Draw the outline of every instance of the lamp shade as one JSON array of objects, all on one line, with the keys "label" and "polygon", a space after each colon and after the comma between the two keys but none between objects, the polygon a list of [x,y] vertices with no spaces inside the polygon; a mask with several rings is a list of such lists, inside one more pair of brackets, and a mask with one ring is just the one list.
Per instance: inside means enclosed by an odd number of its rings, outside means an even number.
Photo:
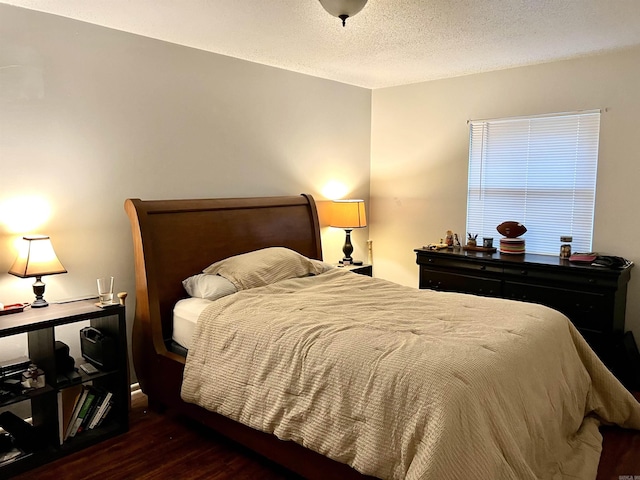
[{"label": "lamp shade", "polygon": [[20,245],[17,258],[11,267],[8,273],[22,278],[33,277],[39,277],[47,275],[66,273],[67,271],[58,259],[55,253],[50,240],[49,236],[24,236]]},{"label": "lamp shade", "polygon": [[337,200],[333,202],[331,210],[330,226],[333,227],[348,229],[366,227],[365,201],[361,200]]}]

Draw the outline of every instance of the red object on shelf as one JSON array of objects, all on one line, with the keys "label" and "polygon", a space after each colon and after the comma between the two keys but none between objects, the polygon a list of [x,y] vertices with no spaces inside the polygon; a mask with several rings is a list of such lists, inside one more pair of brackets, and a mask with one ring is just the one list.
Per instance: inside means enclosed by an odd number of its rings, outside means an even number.
[{"label": "red object on shelf", "polygon": [[592,263],[595,259],[596,261],[597,256],[596,254],[586,253],[575,253],[570,256],[569,259],[570,262],[581,263]]},{"label": "red object on shelf", "polygon": [[24,303],[20,303],[22,304],[16,304],[6,305],[5,304],[4,309],[0,310],[0,316],[9,314],[14,313],[18,313],[23,311],[25,307],[29,305],[30,304]]}]

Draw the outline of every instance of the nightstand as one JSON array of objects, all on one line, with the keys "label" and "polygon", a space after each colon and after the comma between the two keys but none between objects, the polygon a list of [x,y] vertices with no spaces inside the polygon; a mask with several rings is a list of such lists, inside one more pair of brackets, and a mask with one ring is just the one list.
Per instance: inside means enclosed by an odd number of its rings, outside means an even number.
[{"label": "nightstand", "polygon": [[341,264],[333,264],[337,267],[355,273],[368,276],[372,276],[372,265],[368,264],[356,265],[351,265],[345,266]]}]

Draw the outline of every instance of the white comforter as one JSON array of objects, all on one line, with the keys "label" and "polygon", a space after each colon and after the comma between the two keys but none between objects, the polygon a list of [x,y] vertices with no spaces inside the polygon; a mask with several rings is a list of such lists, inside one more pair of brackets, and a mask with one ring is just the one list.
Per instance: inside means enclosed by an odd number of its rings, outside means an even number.
[{"label": "white comforter", "polygon": [[476,479],[595,479],[602,439],[597,427],[602,421],[640,430],[640,406],[606,369],[565,316],[544,306],[488,298],[415,289],[334,269],[317,276],[279,282],[274,285],[243,291],[216,301],[201,314],[186,363],[182,392],[183,399],[285,440],[291,440],[372,476],[397,479],[469,480]]}]

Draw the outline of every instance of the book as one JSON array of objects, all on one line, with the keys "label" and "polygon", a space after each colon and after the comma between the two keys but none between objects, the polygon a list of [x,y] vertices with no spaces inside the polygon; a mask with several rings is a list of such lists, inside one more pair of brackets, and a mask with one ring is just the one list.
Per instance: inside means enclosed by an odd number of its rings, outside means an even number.
[{"label": "book", "polygon": [[106,392],[96,387],[91,387],[92,392],[94,395],[94,397],[76,433],[77,434],[81,432],[87,428],[90,421],[93,417],[98,408],[100,403],[106,394]]},{"label": "book", "polygon": [[82,395],[83,389],[81,385],[76,385],[63,389],[58,392],[58,415],[59,437],[60,446],[64,442],[66,431],[79,398]]},{"label": "book", "polygon": [[112,396],[112,392],[106,392],[106,393],[100,404],[97,409],[90,422],[88,428],[91,429],[95,428],[105,413],[111,401]]},{"label": "book", "polygon": [[96,426],[96,428],[101,426],[103,422],[107,417],[113,406],[113,400],[111,400],[107,406],[106,410],[104,412],[98,422]]},{"label": "book", "polygon": [[74,437],[79,430],[85,417],[89,411],[94,400],[96,396],[95,389],[94,391],[91,387],[87,387],[87,394],[75,420],[71,426],[70,437]]},{"label": "book", "polygon": [[74,408],[68,423],[67,428],[65,432],[64,441],[70,438],[73,427],[80,411],[88,394],[89,390],[89,386],[82,386],[82,392],[75,404]]}]

